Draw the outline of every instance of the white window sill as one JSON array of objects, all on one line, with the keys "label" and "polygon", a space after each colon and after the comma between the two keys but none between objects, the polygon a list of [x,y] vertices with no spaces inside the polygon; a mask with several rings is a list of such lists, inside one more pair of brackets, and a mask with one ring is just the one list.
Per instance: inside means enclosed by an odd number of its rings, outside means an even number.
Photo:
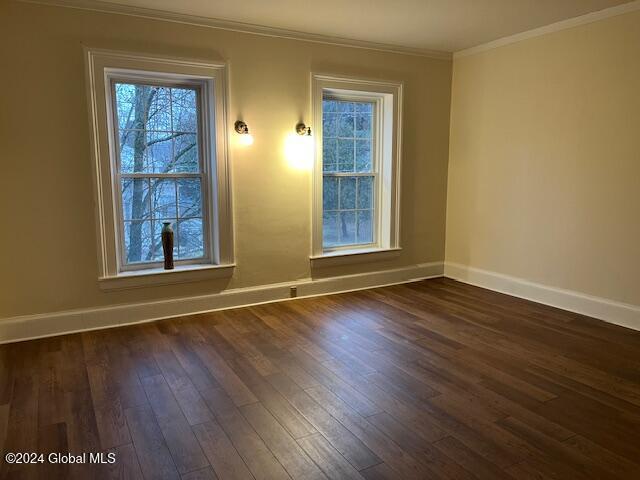
[{"label": "white window sill", "polygon": [[191,282],[211,279],[216,278],[223,278],[232,276],[235,264],[220,265],[206,264],[193,264],[191,265],[180,265],[171,270],[166,270],[159,268],[122,272],[116,276],[104,277],[99,278],[100,289],[107,290],[125,289],[161,285]]},{"label": "white window sill", "polygon": [[402,249],[398,247],[396,248],[372,248],[344,250],[337,250],[310,257],[311,265],[313,268],[320,267],[327,267],[358,263],[365,263],[386,260],[396,258],[400,255]]}]

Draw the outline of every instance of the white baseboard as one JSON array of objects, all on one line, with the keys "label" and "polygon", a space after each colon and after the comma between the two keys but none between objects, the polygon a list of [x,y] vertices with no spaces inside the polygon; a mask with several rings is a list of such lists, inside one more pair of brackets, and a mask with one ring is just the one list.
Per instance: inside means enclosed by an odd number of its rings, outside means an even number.
[{"label": "white baseboard", "polygon": [[0,344],[77,332],[97,329],[114,327],[185,315],[291,299],[289,287],[296,286],[298,298],[316,296],[417,281],[428,278],[441,277],[444,269],[443,262],[434,262],[414,265],[396,269],[320,279],[309,279],[245,288],[230,289],[219,293],[200,296],[77,310],[44,314],[29,315],[0,319]]},{"label": "white baseboard", "polygon": [[519,278],[454,263],[446,262],[444,270],[445,276],[466,283],[570,311],[596,318],[611,323],[640,331],[640,306],[613,301],[605,298],[592,296],[578,292],[548,286],[536,283]]}]

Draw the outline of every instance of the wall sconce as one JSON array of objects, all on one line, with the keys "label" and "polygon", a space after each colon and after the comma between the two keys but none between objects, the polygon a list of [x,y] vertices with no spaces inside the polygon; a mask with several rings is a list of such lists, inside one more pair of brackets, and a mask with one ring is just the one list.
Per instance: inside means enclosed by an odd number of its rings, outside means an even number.
[{"label": "wall sconce", "polygon": [[314,145],[310,127],[301,122],[296,125],[295,130],[296,133],[289,133],[285,142],[285,155],[288,162],[291,167],[298,170],[309,170],[313,164],[313,153]]},{"label": "wall sconce", "polygon": [[303,123],[301,122],[296,125],[296,131],[298,135],[302,135],[311,136],[311,128],[307,126]]},{"label": "wall sconce", "polygon": [[234,125],[234,129],[239,135],[238,139],[240,144],[246,146],[253,144],[253,136],[249,132],[248,125],[243,121],[237,120]]}]

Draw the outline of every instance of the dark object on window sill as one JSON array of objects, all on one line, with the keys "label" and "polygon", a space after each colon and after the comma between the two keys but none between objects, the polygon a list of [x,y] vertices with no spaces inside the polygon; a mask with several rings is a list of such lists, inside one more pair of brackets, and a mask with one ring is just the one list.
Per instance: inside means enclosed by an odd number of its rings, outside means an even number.
[{"label": "dark object on window sill", "polygon": [[171,222],[163,222],[162,233],[161,232],[163,250],[164,258],[164,269],[169,270],[174,268],[173,255],[174,237],[174,233],[172,227]]}]

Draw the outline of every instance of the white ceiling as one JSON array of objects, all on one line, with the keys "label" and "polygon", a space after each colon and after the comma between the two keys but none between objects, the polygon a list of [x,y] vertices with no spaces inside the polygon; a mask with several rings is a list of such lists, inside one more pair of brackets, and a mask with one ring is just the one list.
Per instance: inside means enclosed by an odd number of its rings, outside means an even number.
[{"label": "white ceiling", "polygon": [[297,0],[108,0],[109,3],[120,4],[291,30],[308,33],[415,48],[454,52],[552,23],[628,2],[631,0],[321,0],[315,1]]}]

